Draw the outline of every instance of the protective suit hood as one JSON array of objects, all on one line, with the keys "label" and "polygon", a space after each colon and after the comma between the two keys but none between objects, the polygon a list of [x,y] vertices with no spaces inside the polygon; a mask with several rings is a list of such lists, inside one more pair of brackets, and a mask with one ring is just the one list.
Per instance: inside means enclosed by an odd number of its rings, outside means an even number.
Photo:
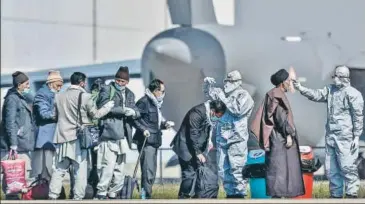
[{"label": "protective suit hood", "polygon": [[225,79],[224,80],[224,92],[226,93],[230,93],[232,92],[242,85],[242,78],[240,72],[236,70],[233,71],[228,73]]},{"label": "protective suit hood", "polygon": [[350,72],[348,68],[349,67],[344,66],[340,66],[336,68],[334,74],[332,78],[333,78],[334,85],[339,88],[346,87],[350,85]]}]

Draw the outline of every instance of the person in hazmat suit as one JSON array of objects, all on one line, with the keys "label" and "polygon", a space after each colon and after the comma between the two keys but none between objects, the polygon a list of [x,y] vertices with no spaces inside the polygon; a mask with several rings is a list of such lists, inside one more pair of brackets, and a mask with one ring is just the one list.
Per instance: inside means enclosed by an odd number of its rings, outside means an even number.
[{"label": "person in hazmat suit", "polygon": [[242,172],[243,168],[246,162],[248,149],[247,148],[247,142],[249,137],[248,126],[248,120],[254,106],[254,101],[247,91],[242,88],[242,78],[239,71],[235,70],[236,71],[229,72],[224,80],[224,89],[214,87],[215,81],[213,78],[207,77],[204,79],[203,92],[209,97],[214,100],[218,99],[225,103],[227,110],[225,114],[216,123],[213,132],[216,139],[218,169],[220,178],[222,179],[227,198],[244,198],[246,195],[247,180],[243,179]]},{"label": "person in hazmat suit", "polygon": [[359,138],[362,134],[363,130],[363,113],[364,103],[362,95],[359,91],[350,85],[350,74],[349,69],[345,66],[339,66],[334,70],[333,80],[333,84],[325,86],[324,88],[315,90],[304,87],[297,81],[293,82],[294,88],[311,101],[327,103],[327,118],[325,142],[326,153],[325,166],[326,174],[329,181],[330,194],[332,198],[343,198],[343,187],[345,183],[345,188],[346,198],[357,198],[360,184],[357,168],[355,162],[359,153]]}]

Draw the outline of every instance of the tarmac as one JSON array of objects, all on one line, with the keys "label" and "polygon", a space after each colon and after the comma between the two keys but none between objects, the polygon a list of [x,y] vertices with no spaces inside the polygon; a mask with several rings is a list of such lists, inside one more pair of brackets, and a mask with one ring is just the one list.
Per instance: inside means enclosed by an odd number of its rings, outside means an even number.
[{"label": "tarmac", "polygon": [[2,200],[1,202],[2,204],[13,203],[11,204],[22,203],[365,203],[365,199],[233,199],[190,199],[182,200],[162,199],[164,200],[156,199],[149,200],[85,200],[81,201],[69,200],[58,200],[54,201],[48,200],[38,200],[24,201],[20,200],[16,201],[8,201]]}]

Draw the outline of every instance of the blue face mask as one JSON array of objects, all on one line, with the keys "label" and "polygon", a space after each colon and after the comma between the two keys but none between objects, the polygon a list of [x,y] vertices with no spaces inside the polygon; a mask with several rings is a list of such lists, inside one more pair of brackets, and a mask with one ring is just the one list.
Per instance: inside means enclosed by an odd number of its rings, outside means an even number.
[{"label": "blue face mask", "polygon": [[211,116],[211,120],[212,122],[216,122],[220,120],[219,119],[217,116]]},{"label": "blue face mask", "polygon": [[126,87],[124,86],[120,86],[119,84],[115,83],[115,88],[120,91],[124,89]]},{"label": "blue face mask", "polygon": [[22,91],[22,95],[24,95],[30,93],[31,90],[28,88],[27,88]]}]

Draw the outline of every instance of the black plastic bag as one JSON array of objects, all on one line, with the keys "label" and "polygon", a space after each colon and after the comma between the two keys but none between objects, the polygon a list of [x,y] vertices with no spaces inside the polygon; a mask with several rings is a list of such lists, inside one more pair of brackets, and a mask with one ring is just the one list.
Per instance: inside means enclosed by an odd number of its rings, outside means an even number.
[{"label": "black plastic bag", "polygon": [[305,173],[312,173],[316,172],[320,167],[321,169],[322,164],[318,158],[315,158],[311,160],[301,160],[302,166],[302,172]]},{"label": "black plastic bag", "polygon": [[358,169],[359,178],[361,179],[365,179],[365,152],[361,152],[363,153],[359,153],[359,156],[356,162]]},{"label": "black plastic bag", "polygon": [[262,164],[253,164],[245,165],[242,171],[243,178],[265,178],[266,174],[266,164],[264,163],[260,163]]},{"label": "black plastic bag", "polygon": [[217,198],[219,190],[218,177],[217,173],[212,170],[212,169],[205,165],[201,165],[197,170],[196,174],[190,194],[191,197],[196,198]]}]

